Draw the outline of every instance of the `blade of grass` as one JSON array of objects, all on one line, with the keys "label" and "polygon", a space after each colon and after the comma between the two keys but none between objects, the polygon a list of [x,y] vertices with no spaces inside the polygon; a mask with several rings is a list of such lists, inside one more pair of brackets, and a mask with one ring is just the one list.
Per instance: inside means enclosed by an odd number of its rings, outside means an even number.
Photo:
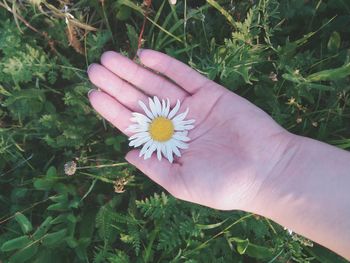
[{"label": "blade of grass", "polygon": [[133,9],[138,12],[139,12],[143,17],[144,13],[142,8],[131,1],[129,0],[119,0],[119,3],[127,6]]},{"label": "blade of grass", "polygon": [[[174,32],[179,28],[180,28],[183,23],[183,22],[182,18],[181,20],[177,21],[169,30],[168,32],[170,33]],[[157,43],[157,48],[160,49],[162,45],[165,41],[167,38],[166,36],[161,39],[159,39],[161,35],[160,35],[157,41],[158,45]],[[181,43],[184,43],[182,40]]]},{"label": "blade of grass", "polygon": [[205,247],[209,242],[218,237],[222,235],[232,228],[235,225],[247,219],[248,218],[253,216],[253,214],[248,214],[244,216],[235,221],[223,230],[218,233],[205,241],[198,246],[187,253],[186,256],[187,256],[195,252],[196,251],[201,249]]},{"label": "blade of grass", "polygon": [[[89,25],[81,22],[77,19],[73,17],[70,17],[69,20],[70,23],[79,28],[89,31],[97,31],[97,29],[96,28]],[[55,16],[62,18],[67,18],[67,15],[57,8],[51,4],[50,4],[45,1],[40,2],[47,7]]]},{"label": "blade of grass", "polygon": [[80,202],[84,200],[90,193],[93,189],[98,179],[94,179],[92,183],[91,184],[91,185],[88,190],[81,199]]},{"label": "blade of grass", "polygon": [[219,11],[227,20],[232,26],[235,29],[237,29],[233,18],[220,4],[213,0],[206,0],[206,2]]},{"label": "blade of grass", "polygon": [[[166,1],[164,1],[159,8],[153,20],[154,20],[155,23],[157,23],[163,10],[164,6]],[[153,33],[155,25],[153,24],[152,24],[149,29],[148,38],[149,40],[151,37],[151,36]]]},{"label": "blade of grass", "polygon": [[105,21],[107,28],[110,33],[112,37],[112,41],[115,46],[115,41],[112,30],[110,25],[109,20],[106,13],[105,9],[104,0],[101,0],[103,1],[99,1],[101,2],[101,6],[103,17]]},{"label": "blade of grass", "polygon": [[153,19],[148,18],[146,19],[149,21],[157,27],[162,31],[168,35],[172,37],[177,41],[181,43],[184,43],[181,39],[170,32],[152,20]]}]

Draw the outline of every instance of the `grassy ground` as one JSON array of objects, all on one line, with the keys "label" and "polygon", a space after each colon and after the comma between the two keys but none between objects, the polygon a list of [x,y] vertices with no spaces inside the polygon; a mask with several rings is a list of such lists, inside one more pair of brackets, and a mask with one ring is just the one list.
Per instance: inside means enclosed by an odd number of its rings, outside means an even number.
[{"label": "grassy ground", "polygon": [[345,149],[350,149],[350,43],[350,2],[345,0],[299,0],[203,1],[179,0],[175,7],[166,1],[154,0],[150,8],[141,5],[140,1],[123,0],[107,1],[82,0],[73,2],[36,0],[24,1],[1,0],[0,5],[0,238],[0,262],[237,262],[346,262],[329,251],[295,234],[291,235],[280,226],[264,218],[238,211],[226,212],[216,211],[175,200],[125,162],[123,158],[128,149],[126,138],[97,116],[89,105],[85,94],[91,88],[86,75],[87,64],[97,61],[104,50],[117,50],[133,58],[138,45],[138,38],[146,12],[146,23],[142,46],[165,52],[179,59],[267,111],[277,122],[292,132],[324,141]]}]

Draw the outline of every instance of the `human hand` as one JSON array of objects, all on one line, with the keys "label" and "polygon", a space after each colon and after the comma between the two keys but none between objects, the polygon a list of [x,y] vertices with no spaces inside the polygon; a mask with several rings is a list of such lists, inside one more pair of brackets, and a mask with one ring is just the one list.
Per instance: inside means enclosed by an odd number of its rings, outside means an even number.
[{"label": "human hand", "polygon": [[[147,97],[155,95],[162,99],[169,98],[173,107],[178,98],[181,102],[180,112],[189,107],[188,119],[196,119],[195,128],[189,132],[190,141],[188,149],[182,151],[182,156],[171,163],[164,159],[160,162],[154,155],[148,160],[139,157],[139,150],[131,150],[125,158],[154,181],[178,198],[222,210],[237,209],[248,211],[255,211],[258,204],[257,197],[262,187],[267,184],[271,175],[283,170],[288,161],[288,150],[295,137],[278,125],[264,112],[246,100],[203,76],[184,64],[162,53],[150,50],[142,50],[139,54],[139,58],[144,67],[115,52],[107,52],[102,55],[101,60],[102,65],[94,64],[89,67],[88,74],[91,82],[101,90],[89,92],[89,98],[92,105],[98,113],[127,135],[132,135],[125,130],[130,124],[131,112],[143,112],[137,100],[147,101]],[[159,71],[162,75],[154,73]]]}]

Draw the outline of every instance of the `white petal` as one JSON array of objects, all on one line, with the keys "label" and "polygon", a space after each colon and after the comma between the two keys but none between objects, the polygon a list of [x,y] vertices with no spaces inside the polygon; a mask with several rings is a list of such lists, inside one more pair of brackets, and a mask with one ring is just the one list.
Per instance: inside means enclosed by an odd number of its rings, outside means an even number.
[{"label": "white petal", "polygon": [[164,99],[162,99],[161,106],[162,104],[161,109],[161,116],[166,117],[164,113],[165,113],[166,105],[166,103]]},{"label": "white petal", "polygon": [[146,105],[140,100],[139,99],[138,103],[145,113],[151,120],[154,119],[154,118],[153,114],[149,111]]},{"label": "white petal", "polygon": [[170,108],[170,101],[167,97],[166,104],[166,106],[164,112],[164,117],[168,117],[169,112]]},{"label": "white petal", "polygon": [[177,140],[175,139],[170,140],[172,141],[175,146],[181,149],[188,149],[188,144]]},{"label": "white petal", "polygon": [[194,125],[174,125],[174,129],[177,131],[190,130],[194,128]]},{"label": "white petal", "polygon": [[144,132],[148,131],[148,128],[147,127],[139,126],[140,127],[136,127],[128,128],[126,131],[134,133]]},{"label": "white petal", "polygon": [[161,151],[164,157],[168,156],[167,155],[166,150],[166,143],[162,143],[161,146]]},{"label": "white petal", "polygon": [[[188,134],[188,130],[193,129],[195,120],[184,120],[188,114],[189,110],[188,108],[183,112],[176,115],[178,113],[181,106],[180,100],[177,100],[175,105],[171,110],[169,98],[160,100],[156,95],[152,98],[149,98],[149,105],[146,106],[144,102],[138,101],[145,114],[136,112],[132,113],[132,117],[130,120],[136,123],[129,126],[127,130],[136,133],[129,137],[129,145],[136,147],[143,145],[140,151],[139,156],[144,158],[145,160],[151,158],[152,154],[156,151],[157,160],[161,161],[163,157],[169,160],[171,164],[174,160],[174,155],[181,158],[181,149],[186,149],[190,146],[186,142],[190,141]],[[164,143],[152,140],[149,131],[150,122],[160,116],[167,118],[173,122],[175,132],[170,140]]]},{"label": "white petal", "polygon": [[141,150],[139,154],[139,158],[140,157],[144,154],[145,154],[148,149],[153,143],[154,142],[152,139],[150,140],[145,144],[144,145]]},{"label": "white petal", "polygon": [[149,141],[152,138],[149,136],[145,136],[147,137],[143,137],[130,141],[129,146],[134,146],[135,148]]},{"label": "white petal", "polygon": [[145,160],[150,158],[152,154],[156,149],[157,147],[155,143],[153,143],[146,152],[144,156],[144,158]]},{"label": "white petal", "polygon": [[162,156],[161,152],[162,144],[161,143],[157,143],[157,157],[160,162],[162,158]]},{"label": "white petal", "polygon": [[190,141],[190,138],[186,136],[185,136],[181,133],[180,132],[176,132],[173,136],[173,138],[179,140],[179,141],[183,141],[185,142]]},{"label": "white petal", "polygon": [[190,130],[194,128],[194,125],[185,125],[184,128],[184,130]]},{"label": "white petal", "polygon": [[149,98],[149,106],[154,117],[158,117],[157,109],[156,108],[155,104],[151,98]]},{"label": "white petal", "polygon": [[163,115],[161,114],[162,112],[161,104],[158,98],[159,97],[154,96],[154,101],[156,108],[158,117],[159,116]]},{"label": "white petal", "polygon": [[172,122],[173,120],[173,124],[174,126],[179,125],[187,125],[195,123],[195,120],[194,119],[188,120],[176,121],[175,122],[173,118]]},{"label": "white petal", "polygon": [[187,108],[186,111],[180,114],[173,118],[173,120],[174,122],[183,121],[187,115],[189,111],[189,108]]},{"label": "white petal", "polygon": [[142,139],[139,139],[139,141],[135,142],[134,148],[135,146],[135,148],[141,146],[141,145],[146,143],[147,142],[151,140],[151,137],[149,136]]},{"label": "white petal", "polygon": [[181,154],[178,148],[174,145],[172,148],[173,151],[176,156],[181,157]]},{"label": "white petal", "polygon": [[133,124],[129,126],[126,130],[128,131],[133,129],[137,129],[141,127],[141,125],[137,124]]},{"label": "white petal", "polygon": [[179,134],[180,132],[183,136],[187,136],[188,135],[188,131],[184,130],[185,131],[178,131]]},{"label": "white petal", "polygon": [[178,99],[177,102],[175,106],[170,112],[168,116],[169,119],[172,119],[178,111],[180,107],[180,102]]},{"label": "white petal", "polygon": [[129,119],[131,120],[129,121],[137,123],[141,125],[147,125],[145,124],[149,123],[151,122],[147,122],[147,120],[139,118],[140,117],[134,117]]},{"label": "white petal", "polygon": [[170,163],[174,162],[173,161],[173,154],[171,144],[170,142],[166,144],[166,156]]},{"label": "white petal", "polygon": [[135,133],[140,132],[144,132],[148,131],[148,126],[136,124],[132,125],[131,125],[124,131],[127,131]]},{"label": "white petal", "polygon": [[151,119],[150,119],[146,116],[142,114],[135,112],[132,113],[132,114],[134,117],[130,119],[130,120],[134,122],[138,122],[140,124],[147,123],[151,122]]},{"label": "white petal", "polygon": [[133,140],[141,137],[149,136],[149,132],[141,132],[137,133],[129,137],[129,140]]}]

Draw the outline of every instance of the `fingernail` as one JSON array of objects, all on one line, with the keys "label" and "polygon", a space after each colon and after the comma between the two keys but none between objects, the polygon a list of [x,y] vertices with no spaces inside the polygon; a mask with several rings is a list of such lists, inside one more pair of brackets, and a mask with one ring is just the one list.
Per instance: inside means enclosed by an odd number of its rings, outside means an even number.
[{"label": "fingernail", "polygon": [[96,89],[92,89],[88,91],[88,97],[90,97],[92,93],[96,91]]}]

